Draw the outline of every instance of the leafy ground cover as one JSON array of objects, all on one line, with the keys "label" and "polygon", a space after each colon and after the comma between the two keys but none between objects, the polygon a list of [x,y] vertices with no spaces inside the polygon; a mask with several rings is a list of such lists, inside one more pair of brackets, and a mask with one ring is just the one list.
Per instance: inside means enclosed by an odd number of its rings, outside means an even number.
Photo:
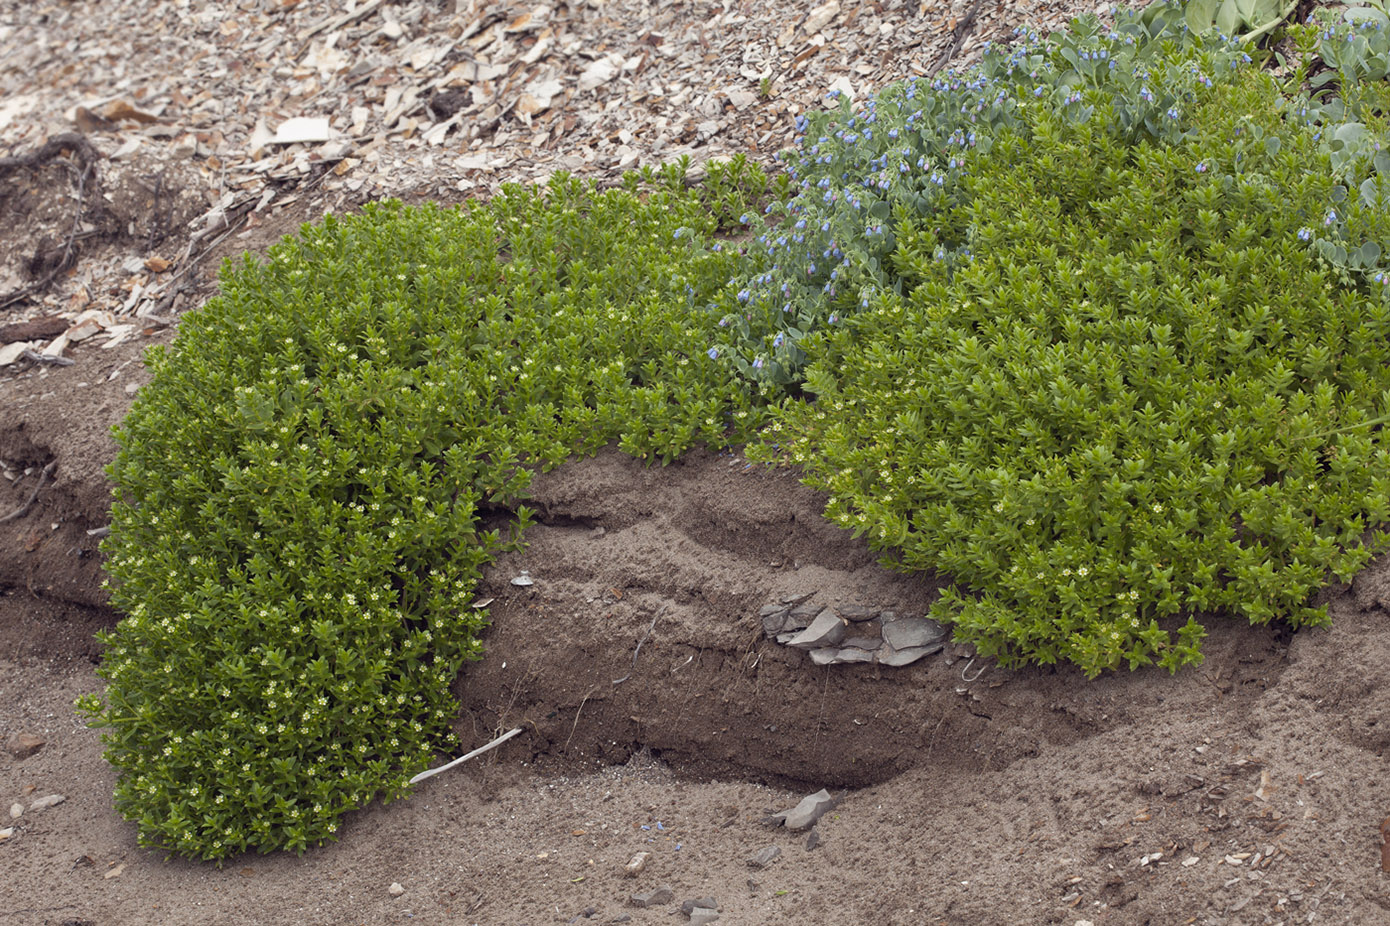
[{"label": "leafy ground cover", "polygon": [[[108,731],[108,759],[122,771],[116,806],[139,824],[143,842],[214,859],[248,849],[303,848],[334,834],[341,814],[381,793],[390,799],[450,741],[449,724],[457,712],[448,688],[464,660],[477,658],[485,611],[470,606],[480,565],[517,542],[530,517],[521,501],[531,472],[614,441],[633,454],[669,459],[698,440],[720,441],[751,434],[750,399],[735,376],[706,353],[714,322],[691,310],[726,281],[735,257],[710,242],[766,185],[762,172],[741,161],[712,169],[709,184],[687,190],[680,166],[600,195],[569,177],[456,210],[381,205],[309,228],[272,249],[269,260],[225,267],[221,294],[185,322],[173,350],[150,357],[155,374],[118,432],[112,536],[106,548],[114,603],[128,615],[105,641],[106,703],[83,702]],[[513,536],[477,527],[481,508],[516,506]]]},{"label": "leafy ground cover", "polygon": [[[199,858],[307,846],[333,837],[340,815],[380,794],[393,798],[448,740],[449,680],[479,651],[471,592],[482,563],[520,541],[528,474],[615,440],[628,452],[667,461],[694,443],[744,443],[772,416],[760,453],[795,462],[833,495],[829,516],[868,535],[900,567],[947,572],[959,582],[934,609],[983,652],[1009,662],[1072,660],[1088,672],[1155,661],[1173,670],[1200,658],[1201,624],[1165,625],[1182,610],[1235,610],[1256,621],[1321,622],[1307,598],[1330,577],[1351,575],[1385,538],[1368,532],[1386,519],[1385,457],[1374,426],[1390,412],[1383,343],[1387,319],[1381,97],[1368,86],[1386,42],[1377,22],[1307,34],[1300,53],[1337,59],[1339,97],[1307,98],[1298,69],[1282,85],[1259,71],[1248,46],[1190,31],[1181,6],[1161,3],[1106,30],[1087,18],[1060,37],[989,52],[975,73],[890,87],[857,111],[846,105],[807,118],[808,139],[776,185],[740,159],[688,190],[679,166],[601,194],[567,178],[454,211],[383,204],[318,226],[224,273],[222,295],[187,320],[121,429],[108,565],[122,624],[106,638],[107,698],[84,700],[121,775],[116,801],[147,843]],[[477,528],[487,508],[516,510],[512,536]],[[753,230],[742,249],[723,240],[737,224]]]}]

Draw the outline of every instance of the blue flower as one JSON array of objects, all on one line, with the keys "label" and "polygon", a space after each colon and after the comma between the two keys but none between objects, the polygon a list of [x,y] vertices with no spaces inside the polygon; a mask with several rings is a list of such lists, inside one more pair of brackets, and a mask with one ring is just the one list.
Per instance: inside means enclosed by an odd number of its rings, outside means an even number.
[{"label": "blue flower", "polygon": [[1304,227],[1299,229],[1297,235],[1299,239],[1305,242],[1311,240],[1313,233],[1311,228]]},{"label": "blue flower", "polygon": [[711,347],[707,352],[708,357],[713,360],[718,358],[718,351],[716,347]]}]

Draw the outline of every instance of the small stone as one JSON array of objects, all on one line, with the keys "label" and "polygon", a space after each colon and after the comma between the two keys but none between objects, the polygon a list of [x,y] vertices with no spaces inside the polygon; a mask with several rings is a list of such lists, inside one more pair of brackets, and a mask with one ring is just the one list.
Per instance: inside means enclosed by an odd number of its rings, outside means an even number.
[{"label": "small stone", "polygon": [[689,916],[698,908],[717,910],[717,901],[711,895],[706,897],[686,900],[680,905],[681,912]]},{"label": "small stone", "polygon": [[765,633],[769,638],[785,631],[790,609],[787,606],[767,605],[760,610],[759,615]]},{"label": "small stone", "polygon": [[14,827],[8,827],[0,830],[0,842],[7,840],[13,836],[14,832]]},{"label": "small stone", "polygon": [[811,851],[817,848],[821,841],[819,833],[817,828],[813,827],[808,835],[805,846],[806,851]]},{"label": "small stone", "polygon": [[787,642],[787,646],[809,650],[836,645],[845,637],[846,623],[839,618],[832,609],[825,608],[806,629]]},{"label": "small stone", "polygon": [[837,611],[841,617],[853,622],[866,622],[880,615],[879,609],[860,605],[837,606]]},{"label": "small stone", "polygon": [[29,758],[41,750],[46,744],[46,740],[35,734],[22,732],[14,734],[8,741],[6,748],[15,759],[22,760]]},{"label": "small stone", "polygon": [[109,880],[119,877],[123,872],[125,868],[125,863],[122,862],[112,867],[103,874],[103,879]]},{"label": "small stone", "polygon": [[668,885],[663,885],[651,891],[630,895],[629,902],[632,906],[644,908],[667,903],[674,899],[674,890]]},{"label": "small stone", "polygon": [[908,617],[890,621],[885,621],[882,626],[883,641],[896,650],[928,646],[944,640],[947,635],[947,629],[938,622],[925,618]]},{"label": "small stone", "polygon": [[649,852],[638,852],[627,864],[624,871],[626,877],[634,877],[641,873],[646,866],[649,856]]},{"label": "small stone", "polygon": [[780,819],[787,828],[796,831],[803,831],[810,828],[826,813],[835,806],[836,801],[827,790],[823,789],[802,800],[795,808],[772,815],[774,819]]},{"label": "small stone", "polygon": [[66,799],[65,795],[57,794],[51,794],[31,802],[29,808],[31,812],[48,808],[63,803]]},{"label": "small stone", "polygon": [[720,916],[717,910],[699,907],[692,912],[689,922],[692,926],[706,926],[717,921]]},{"label": "small stone", "polygon": [[632,921],[632,915],[624,913],[616,916],[609,921],[609,922],[617,924],[618,923],[626,923]]},{"label": "small stone", "polygon": [[10,818],[13,819],[18,819],[23,815],[24,809],[21,803],[12,803],[9,810]]},{"label": "small stone", "polygon": [[394,897],[399,897],[405,893],[405,888],[398,882],[392,882],[388,889],[389,894]]},{"label": "small stone", "polygon": [[510,584],[519,587],[528,587],[533,585],[534,583],[527,570],[522,570],[520,574],[515,578],[511,579]]},{"label": "small stone", "polygon": [[843,647],[837,651],[833,661],[835,664],[862,663],[873,662],[876,653],[857,647]]},{"label": "small stone", "polygon": [[892,667],[899,667],[908,665],[926,656],[938,652],[944,648],[944,643],[938,643],[927,646],[917,647],[910,647],[899,650],[893,650],[886,647],[877,654],[877,659],[880,664]]},{"label": "small stone", "polygon": [[829,665],[836,662],[841,651],[835,648],[824,648],[810,651],[810,655],[812,662],[816,665]]},{"label": "small stone", "polygon": [[775,845],[763,848],[747,859],[747,864],[751,867],[758,869],[763,869],[767,867],[781,855],[781,849]]}]

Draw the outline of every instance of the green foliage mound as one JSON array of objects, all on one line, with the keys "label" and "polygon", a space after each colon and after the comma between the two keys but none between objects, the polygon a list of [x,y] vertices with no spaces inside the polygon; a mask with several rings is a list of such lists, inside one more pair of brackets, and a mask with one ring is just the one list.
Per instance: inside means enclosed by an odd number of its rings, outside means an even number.
[{"label": "green foliage mound", "polygon": [[[1372,240],[1390,241],[1385,209],[1352,198],[1338,207],[1330,159],[1263,72],[1248,70],[1191,101],[1193,130],[1175,142],[1125,144],[1105,128],[1112,119],[1077,120],[1039,106],[967,162],[960,208],[926,217],[900,206],[891,270],[902,283],[838,326],[805,339],[812,402],[784,402],[765,455],[788,453],[831,496],[827,515],[866,536],[902,568],[939,570],[958,582],[932,608],[964,640],[1006,663],[1071,661],[1089,673],[1154,662],[1172,669],[1198,661],[1203,628],[1194,617],[1179,628],[1169,618],[1181,612],[1219,611],[1299,626],[1327,621],[1309,598],[1332,575],[1348,580],[1390,537],[1374,528],[1390,519],[1390,457],[1378,427],[1390,414],[1390,301],[1383,275],[1350,277],[1311,247],[1312,227],[1354,228]],[[970,259],[943,259],[942,241],[961,241]]]},{"label": "green foliage mound", "polygon": [[[268,260],[224,267],[220,295],[184,321],[172,350],[152,352],[153,375],[119,430],[111,536],[104,545],[114,604],[127,615],[105,641],[106,699],[88,698],[81,705],[106,732],[107,758],[119,770],[116,807],[139,826],[140,843],[212,860],[245,850],[302,849],[332,837],[343,813],[378,796],[396,797],[437,751],[449,748],[457,706],[448,691],[464,660],[477,658],[485,613],[470,606],[480,567],[514,542],[530,515],[520,504],[531,472],[616,440],[633,454],[669,459],[695,442],[745,441],[760,418],[732,375],[708,355],[715,317],[691,311],[727,281],[735,256],[710,243],[767,185],[762,173],[741,161],[713,167],[704,187],[687,191],[680,167],[629,178],[625,188],[600,194],[569,177],[454,210],[387,203],[311,227],[271,248]],[[480,513],[516,505],[513,535],[479,527]]]}]

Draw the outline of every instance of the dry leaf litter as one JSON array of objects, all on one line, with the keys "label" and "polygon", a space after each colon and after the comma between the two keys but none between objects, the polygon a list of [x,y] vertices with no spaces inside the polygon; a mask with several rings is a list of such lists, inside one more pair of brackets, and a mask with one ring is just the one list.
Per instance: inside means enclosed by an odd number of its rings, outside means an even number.
[{"label": "dry leaf litter", "polygon": [[[467,0],[230,0],[107,0],[101,3],[8,0],[0,4],[0,146],[11,166],[0,174],[0,223],[21,237],[64,228],[61,240],[40,236],[0,263],[0,369],[23,376],[159,330],[202,296],[194,269],[219,244],[227,251],[294,205],[310,218],[392,195],[449,200],[491,193],[505,182],[533,182],[564,170],[606,185],[632,167],[690,157],[697,176],[705,160],[744,152],[766,164],[793,142],[795,114],[822,106],[832,89],[859,100],[895,80],[971,64],[986,41],[1008,41],[1019,24],[1050,32],[1081,12],[1108,12],[1092,0],[911,2],[602,0],[506,5]],[[60,153],[32,169],[14,162],[50,142]],[[65,157],[84,144],[95,151],[92,168]]]}]

